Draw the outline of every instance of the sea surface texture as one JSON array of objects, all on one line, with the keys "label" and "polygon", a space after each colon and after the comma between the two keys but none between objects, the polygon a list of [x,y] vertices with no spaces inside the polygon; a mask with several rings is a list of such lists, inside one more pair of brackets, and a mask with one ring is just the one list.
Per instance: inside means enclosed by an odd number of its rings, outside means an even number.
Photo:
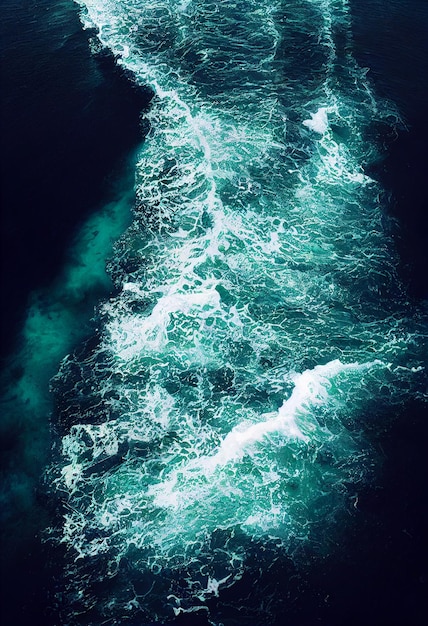
[{"label": "sea surface texture", "polygon": [[369,173],[383,151],[382,139],[400,129],[400,115],[392,103],[379,99],[354,57],[350,9],[346,0],[239,0],[205,1],[79,0],[82,24],[91,29],[94,54],[108,48],[135,84],[152,89],[151,106],[141,121],[148,133],[139,150],[135,172],[136,196],[132,222],[116,244],[108,268],[115,287],[113,295],[98,306],[95,337],[65,358],[52,383],[56,403],[54,459],[47,474],[51,495],[58,503],[58,515],[47,536],[64,549],[64,569],[55,602],[64,625],[169,623],[179,616],[200,617],[212,624],[273,624],[279,621],[286,592],[279,594],[275,567],[284,562],[297,573],[336,550],[358,507],[358,492],[371,482],[382,461],[375,434],[409,397],[422,397],[424,378],[423,319],[401,286],[383,188]]}]

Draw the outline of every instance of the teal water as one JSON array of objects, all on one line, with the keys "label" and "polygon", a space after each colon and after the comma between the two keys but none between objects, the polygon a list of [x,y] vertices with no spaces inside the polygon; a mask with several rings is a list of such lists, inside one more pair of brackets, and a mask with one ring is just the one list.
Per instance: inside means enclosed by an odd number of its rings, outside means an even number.
[{"label": "teal water", "polygon": [[[109,48],[137,84],[151,87],[154,97],[145,119],[150,129],[136,162],[136,201],[132,223],[118,241],[108,268],[117,292],[99,305],[96,339],[65,359],[52,383],[57,400],[57,451],[47,479],[62,508],[48,535],[67,550],[58,605],[64,624],[167,622],[176,616],[209,615],[210,624],[227,623],[231,593],[256,570],[269,571],[273,560],[289,560],[298,569],[335,551],[358,506],[359,494],[378,472],[382,459],[372,432],[410,396],[422,398],[425,376],[424,321],[401,287],[383,189],[368,173],[382,151],[378,136],[396,133],[402,123],[395,105],[379,98],[354,58],[350,12],[346,0],[315,0],[303,2],[151,2],[79,2],[84,25],[98,30],[98,44]],[[279,614],[268,583],[257,596],[256,623],[274,623]]]},{"label": "teal water", "polygon": [[[92,29],[79,32],[78,7],[68,0],[48,3],[5,1],[0,50],[7,60],[5,110],[3,166],[7,164],[2,261],[4,354],[16,340],[15,328],[21,324],[16,353],[3,361],[1,435],[2,622],[9,624],[220,624],[238,626],[273,624],[422,624],[425,579],[423,559],[426,419],[424,406],[426,321],[413,293],[426,293],[424,234],[424,126],[411,124],[424,115],[422,81],[424,39],[423,2],[340,2],[183,4],[91,3],[90,12],[106,48]],[[138,140],[137,108],[142,109],[139,154],[131,154],[113,193],[104,193],[118,175],[110,170]],[[403,278],[403,245],[420,270],[411,274],[416,290]],[[400,224],[389,217],[394,208],[384,187],[393,186],[401,207]],[[149,114],[145,114],[147,85],[154,96]],[[377,177],[395,160],[389,179]]]}]

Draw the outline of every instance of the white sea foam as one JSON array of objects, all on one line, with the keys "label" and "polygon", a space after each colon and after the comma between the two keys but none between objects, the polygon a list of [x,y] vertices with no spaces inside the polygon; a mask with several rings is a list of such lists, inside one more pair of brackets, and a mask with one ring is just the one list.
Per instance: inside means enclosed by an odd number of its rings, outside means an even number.
[{"label": "white sea foam", "polygon": [[[146,602],[159,618],[199,609],[207,599],[238,580],[245,568],[246,541],[275,542],[277,548],[294,555],[297,543],[323,547],[324,537],[334,532],[326,520],[342,516],[354,492],[371,471],[370,447],[357,420],[371,398],[390,397],[392,368],[381,365],[399,359],[407,336],[399,318],[386,314],[396,282],[376,184],[363,173],[372,151],[364,137],[364,129],[376,113],[368,85],[341,43],[350,23],[345,0],[296,3],[294,18],[310,44],[309,51],[292,49],[294,22],[279,18],[285,10],[280,2],[183,2],[178,8],[165,0],[142,4],[136,0],[84,2],[86,18],[99,28],[99,38],[140,83],[150,85],[155,93],[148,119],[151,129],[137,164],[135,221],[117,244],[113,270],[118,292],[100,308],[100,347],[78,366],[83,378],[70,409],[76,421],[62,440],[63,466],[54,479],[58,489],[67,492],[69,506],[60,537],[84,562],[99,553],[108,564],[101,578],[117,571],[123,557],[156,584],[158,571],[172,572],[169,584],[139,602],[137,613]],[[125,605],[117,593],[115,608],[103,603],[101,614],[116,619]],[[83,385],[92,400],[89,410],[82,401]],[[336,68],[348,79],[342,92]],[[186,570],[185,588],[173,582]],[[86,578],[76,573],[75,588]]]},{"label": "white sea foam", "polygon": [[303,125],[320,134],[324,134],[328,128],[328,121],[327,110],[325,107],[321,107],[316,113],[311,114],[311,118],[303,121]]}]

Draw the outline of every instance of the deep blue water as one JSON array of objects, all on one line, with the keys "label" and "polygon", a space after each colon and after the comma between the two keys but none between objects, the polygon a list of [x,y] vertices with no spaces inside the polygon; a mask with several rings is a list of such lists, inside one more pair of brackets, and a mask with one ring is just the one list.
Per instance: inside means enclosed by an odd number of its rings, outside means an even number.
[{"label": "deep blue water", "polygon": [[[133,276],[135,257],[123,251],[124,261],[110,264],[115,283],[97,276],[81,294],[59,289],[66,266],[75,277],[82,258],[78,252],[82,225],[105,206],[123,204],[130,211],[136,199],[132,192],[137,149],[141,141],[140,111],[148,106],[150,94],[137,86],[127,71],[119,69],[107,52],[92,54],[94,31],[83,31],[73,2],[4,1],[1,8],[2,98],[2,213],[1,244],[2,342],[4,399],[1,424],[2,478],[2,615],[4,624],[102,624],[96,608],[80,621],[73,621],[67,608],[70,581],[64,574],[64,562],[73,561],[73,554],[64,547],[39,542],[44,528],[61,524],[60,499],[52,484],[40,478],[51,457],[59,464],[60,439],[76,421],[76,414],[95,415],[88,387],[101,384],[96,375],[76,373],[92,356],[100,339],[89,321],[98,302],[116,294],[124,264]],[[423,548],[427,518],[425,445],[427,434],[426,407],[411,390],[399,408],[392,410],[382,398],[366,409],[365,428],[384,461],[374,480],[358,487],[358,517],[349,516],[344,534],[331,529],[332,555],[322,550],[312,557],[309,549],[303,574],[290,558],[276,559],[272,545],[266,546],[254,536],[248,547],[249,568],[235,585],[209,600],[212,615],[229,626],[289,623],[293,626],[356,624],[415,626],[426,622],[426,554]],[[355,60],[362,67],[368,67],[372,87],[379,98],[388,98],[397,105],[405,124],[395,131],[377,120],[365,130],[367,139],[382,146],[379,159],[367,165],[367,172],[383,186],[385,218],[398,254],[398,276],[413,306],[420,311],[427,294],[427,241],[425,171],[428,124],[426,119],[428,44],[428,8],[422,0],[407,2],[351,1]],[[131,579],[137,590],[147,584],[130,556],[122,561],[117,580],[89,581],[91,595],[101,601],[127,593],[126,581]],[[48,398],[48,380],[58,371],[61,358],[77,347],[74,370],[66,370],[65,382],[56,382],[56,407],[49,427],[50,400],[39,400],[34,388]],[[69,329],[70,340],[40,359],[40,376],[34,380],[31,352],[44,351],[49,343],[37,337],[51,317],[53,341]],[[216,394],[230,388],[228,369],[223,367],[209,383]],[[176,624],[207,624],[205,614],[185,614],[176,619]],[[126,619],[111,615],[106,623],[147,624],[137,612]],[[273,565],[255,576],[261,552],[268,550]],[[87,399],[75,409],[74,388],[79,388]],[[273,611],[259,612],[264,590]],[[299,62],[290,63],[289,71],[299,73]],[[314,367],[309,353],[302,369]],[[369,422],[370,409],[376,416],[377,424]],[[313,44],[302,36],[302,49]],[[163,615],[155,602],[150,611]],[[179,383],[171,376],[168,389]],[[397,219],[391,227],[388,215]],[[250,594],[257,583],[258,593]]]}]

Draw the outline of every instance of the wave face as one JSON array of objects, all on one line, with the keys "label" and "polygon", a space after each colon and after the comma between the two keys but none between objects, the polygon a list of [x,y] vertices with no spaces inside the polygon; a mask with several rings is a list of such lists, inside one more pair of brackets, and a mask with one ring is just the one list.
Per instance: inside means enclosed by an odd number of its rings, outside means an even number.
[{"label": "wave face", "polygon": [[[406,394],[416,393],[422,370],[419,326],[396,276],[395,260],[382,205],[382,190],[364,171],[378,157],[373,123],[394,125],[396,114],[374,98],[363,71],[353,61],[350,18],[346,0],[255,1],[80,0],[83,25],[97,29],[99,41],[111,50],[137,83],[151,87],[154,95],[148,118],[150,129],[136,168],[137,201],[133,223],[118,242],[109,268],[118,292],[100,307],[96,340],[65,360],[52,384],[58,395],[61,451],[50,473],[51,486],[64,501],[64,511],[53,534],[67,549],[61,607],[65,624],[93,624],[173,620],[175,615],[211,610],[212,621],[225,589],[229,593],[250,572],[268,570],[276,558],[303,560],[307,554],[328,554],[332,537],[352,511],[358,491],[371,477],[378,459],[369,437],[377,416],[401,403]],[[255,620],[272,619],[276,607],[265,585]]]}]

